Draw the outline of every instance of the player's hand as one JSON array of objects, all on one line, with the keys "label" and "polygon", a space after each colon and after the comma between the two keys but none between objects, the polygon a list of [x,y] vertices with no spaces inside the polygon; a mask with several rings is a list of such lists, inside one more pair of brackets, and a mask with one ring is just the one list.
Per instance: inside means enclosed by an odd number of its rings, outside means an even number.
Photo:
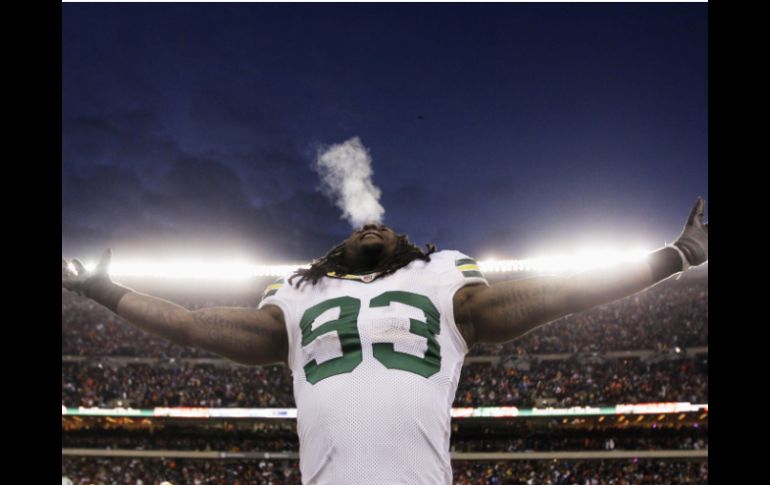
[{"label": "player's hand", "polygon": [[62,257],[62,287],[69,290],[84,296],[89,296],[89,289],[100,283],[106,282],[111,283],[108,273],[108,269],[111,258],[111,251],[109,248],[104,251],[96,268],[92,271],[88,271],[80,261],[76,258],[69,263]]},{"label": "player's hand", "polygon": [[682,252],[691,266],[696,266],[708,261],[708,223],[703,223],[703,216],[705,205],[705,201],[699,196],[678,239],[674,243]]}]

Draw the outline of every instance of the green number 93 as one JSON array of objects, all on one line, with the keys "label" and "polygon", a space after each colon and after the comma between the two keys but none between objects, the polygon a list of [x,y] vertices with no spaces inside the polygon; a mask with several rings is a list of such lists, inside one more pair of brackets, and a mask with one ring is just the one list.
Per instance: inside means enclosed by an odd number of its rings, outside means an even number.
[{"label": "green number 93", "polygon": [[[324,379],[335,375],[352,372],[362,361],[362,349],[357,323],[361,305],[361,300],[348,296],[344,296],[323,301],[307,309],[300,320],[300,326],[302,333],[302,346],[305,347],[321,335],[331,332],[336,332],[340,342],[342,355],[319,364],[314,358],[303,367],[307,381],[314,384]],[[408,371],[428,378],[440,370],[441,359],[440,346],[436,338],[440,331],[440,314],[429,298],[418,294],[402,291],[387,291],[370,300],[369,308],[389,306],[393,301],[419,309],[425,314],[426,322],[410,318],[410,333],[426,338],[428,346],[424,358],[394,350],[394,343],[373,343],[373,356],[387,368]],[[339,318],[324,323],[313,329],[313,324],[320,315],[333,308],[339,308]]]}]

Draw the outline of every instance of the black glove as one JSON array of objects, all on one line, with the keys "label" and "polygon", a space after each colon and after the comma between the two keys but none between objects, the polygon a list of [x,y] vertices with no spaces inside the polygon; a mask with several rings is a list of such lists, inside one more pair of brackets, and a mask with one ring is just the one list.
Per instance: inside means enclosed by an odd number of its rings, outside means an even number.
[{"label": "black glove", "polygon": [[108,275],[108,269],[111,258],[111,251],[108,247],[103,253],[94,271],[89,272],[77,258],[73,259],[71,265],[62,257],[62,287],[86,297],[90,298],[117,313],[117,304],[124,294],[133,291],[113,282]]},{"label": "black glove", "polygon": [[677,240],[672,244],[681,251],[690,266],[696,266],[708,261],[708,223],[703,223],[703,217],[705,201],[699,197],[689,216],[686,224],[682,232]]}]

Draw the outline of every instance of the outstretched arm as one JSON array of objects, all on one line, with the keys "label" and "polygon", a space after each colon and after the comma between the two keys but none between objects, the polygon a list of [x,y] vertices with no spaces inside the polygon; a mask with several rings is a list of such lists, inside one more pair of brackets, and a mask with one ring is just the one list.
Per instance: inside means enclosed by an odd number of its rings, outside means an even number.
[{"label": "outstretched arm", "polygon": [[263,309],[227,307],[214,307],[191,311],[173,303],[147,295],[131,292],[122,297],[117,308],[117,314],[136,327],[167,339],[182,346],[189,346],[212,352],[239,363],[249,365],[264,365],[286,361],[288,350],[288,341],[281,310],[275,306],[267,306]]},{"label": "outstretched arm", "polygon": [[286,361],[288,353],[288,342],[282,310],[275,306],[267,306],[262,309],[225,307],[206,308],[192,311],[168,301],[133,291],[112,282],[107,275],[110,253],[107,249],[94,273],[88,273],[79,261],[73,260],[74,271],[63,260],[62,286],[91,298],[104,305],[134,326],[183,346],[191,346],[218,354],[230,360],[247,365],[264,365]]},{"label": "outstretched arm", "polygon": [[578,312],[628,296],[649,287],[690,266],[698,265],[708,260],[708,225],[702,222],[704,203],[703,199],[698,199],[679,238],[672,247],[667,247],[650,254],[646,260],[616,268],[587,271],[566,277],[549,276],[496,283],[488,287],[479,285],[466,287],[457,292],[454,299],[455,319],[469,346],[476,342],[500,343],[515,339],[537,327],[567,315]]}]

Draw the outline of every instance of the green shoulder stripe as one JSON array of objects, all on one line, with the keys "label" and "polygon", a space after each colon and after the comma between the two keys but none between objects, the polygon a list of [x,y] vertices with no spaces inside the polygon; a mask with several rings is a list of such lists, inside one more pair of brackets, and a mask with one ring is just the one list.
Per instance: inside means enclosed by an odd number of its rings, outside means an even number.
[{"label": "green shoulder stripe", "polygon": [[462,274],[466,277],[478,277],[482,278],[484,277],[482,273],[479,271],[463,271]]},{"label": "green shoulder stripe", "polygon": [[469,258],[463,258],[455,260],[455,265],[458,270],[466,277],[478,277],[482,278],[484,277],[476,260]]}]

